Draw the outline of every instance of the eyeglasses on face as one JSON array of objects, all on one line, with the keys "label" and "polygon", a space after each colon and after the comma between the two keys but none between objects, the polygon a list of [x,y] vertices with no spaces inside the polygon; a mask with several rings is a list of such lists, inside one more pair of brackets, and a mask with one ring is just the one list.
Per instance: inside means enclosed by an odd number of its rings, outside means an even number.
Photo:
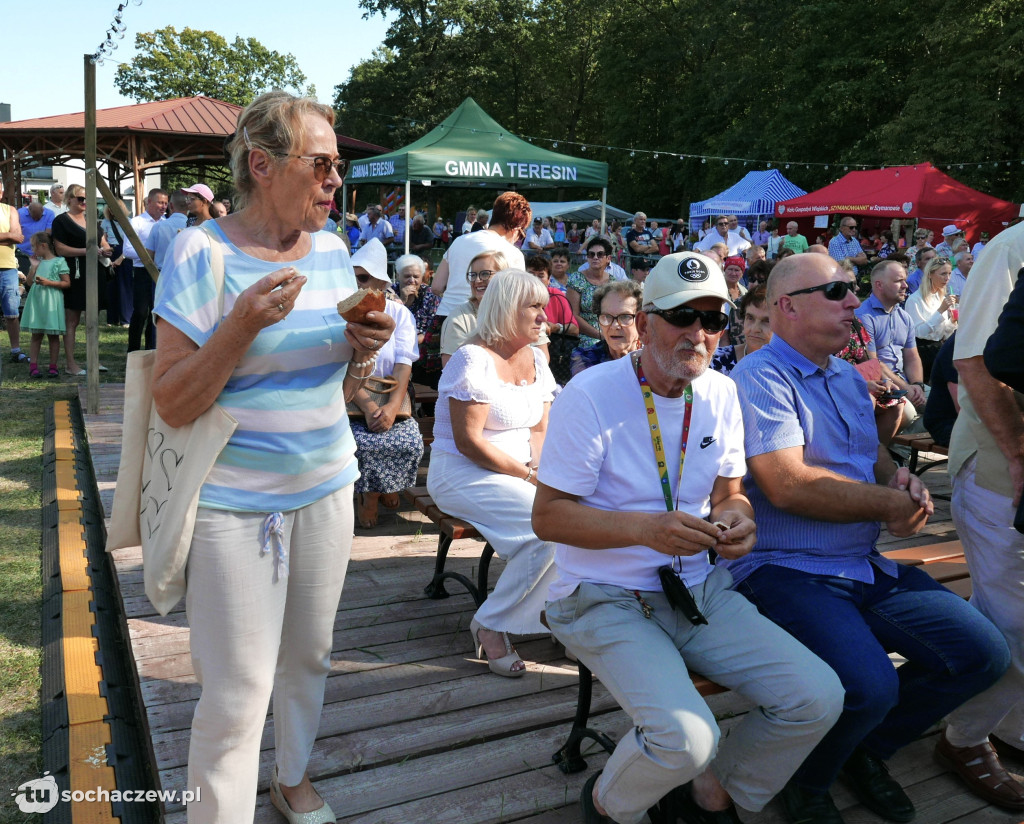
[{"label": "eyeglasses on face", "polygon": [[485,283],[491,279],[497,272],[493,270],[482,270],[478,272],[469,271],[466,276],[468,281],[471,283],[478,281]]},{"label": "eyeglasses on face", "polygon": [[[815,292],[822,292],[827,300],[834,301],[840,301],[844,299],[848,293],[854,291],[854,286],[848,281],[832,281],[803,289],[797,290],[785,294],[779,297],[791,297],[797,295],[814,293]],[[776,305],[780,302],[776,300]]]},{"label": "eyeglasses on face", "polygon": [[340,178],[344,179],[349,164],[347,159],[340,157],[333,159],[325,155],[315,156],[308,156],[278,152],[271,152],[276,156],[298,159],[313,167],[315,180],[322,182],[328,178],[332,169],[336,170]]},{"label": "eyeglasses on face", "polygon": [[608,254],[603,250],[588,250],[586,255],[589,260],[591,258],[598,259],[605,257]]},{"label": "eyeglasses on face", "polygon": [[726,313],[714,310],[699,310],[686,306],[664,310],[655,310],[648,313],[659,316],[672,325],[681,328],[687,328],[699,319],[703,329],[710,334],[716,334],[722,332],[728,325],[729,317]]},{"label": "eyeglasses on face", "polygon": [[842,224],[841,227],[847,229],[854,230],[858,227],[857,226],[856,224]]},{"label": "eyeglasses on face", "polygon": [[716,223],[716,226],[727,226],[729,225],[729,221],[720,221]]},{"label": "eyeglasses on face", "polygon": [[633,325],[636,316],[635,313],[623,313],[615,315],[601,313],[598,317],[599,324],[605,327],[609,327],[616,322],[619,326],[626,327]]},{"label": "eyeglasses on face", "polygon": [[72,196],[70,199],[75,201],[81,204],[85,204],[87,201],[87,196]]}]

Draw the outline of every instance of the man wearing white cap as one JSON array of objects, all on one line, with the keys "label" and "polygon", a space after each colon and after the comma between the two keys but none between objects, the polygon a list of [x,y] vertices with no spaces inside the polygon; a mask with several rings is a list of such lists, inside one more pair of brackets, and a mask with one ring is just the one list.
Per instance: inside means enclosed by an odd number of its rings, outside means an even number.
[{"label": "man wearing white cap", "polygon": [[188,202],[187,212],[188,216],[187,226],[199,226],[211,217],[210,206],[214,198],[212,190],[204,184],[198,183],[190,187],[183,188],[182,192],[186,194]]},{"label": "man wearing white cap", "polygon": [[[729,559],[747,555],[756,543],[752,509],[743,491],[743,423],[734,383],[708,368],[732,306],[721,268],[705,256],[685,251],[660,258],[645,282],[643,307],[634,320],[645,348],[630,357],[598,365],[574,377],[552,406],[532,521],[538,537],[556,542],[557,577],[546,606],[547,621],[558,640],[592,670],[634,720],[634,728],[623,737],[602,772],[590,777],[581,796],[584,822],[634,824],[669,791],[687,822],[739,822],[734,804],[758,812],[778,791],[839,716],[843,692],[833,671],[731,589],[732,578],[724,568],[709,565],[708,548]],[[722,741],[714,716],[691,683],[689,668],[742,694],[756,706]]]},{"label": "man wearing white cap", "polygon": [[943,241],[935,247],[938,255],[946,258],[952,261],[957,253],[969,250],[966,242],[964,230],[960,229],[954,224],[949,224],[943,228]]}]

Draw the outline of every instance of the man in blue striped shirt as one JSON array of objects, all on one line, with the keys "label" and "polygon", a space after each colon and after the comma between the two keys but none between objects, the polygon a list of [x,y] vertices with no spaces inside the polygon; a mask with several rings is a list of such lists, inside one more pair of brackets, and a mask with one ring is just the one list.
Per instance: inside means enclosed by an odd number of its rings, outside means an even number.
[{"label": "man in blue striped shirt", "polygon": [[868,264],[867,256],[856,238],[857,222],[852,216],[845,216],[840,221],[839,234],[832,238],[828,245],[828,254],[839,263],[844,259],[849,258],[854,266],[855,275],[859,272],[858,267]]},{"label": "man in blue striped shirt", "polygon": [[[738,590],[836,670],[846,691],[843,715],[794,775],[781,796],[791,820],[839,824],[842,820],[827,791],[841,770],[863,805],[890,821],[907,822],[915,816],[913,804],[887,770],[883,762],[959,705],[996,681],[1009,665],[1007,642],[987,618],[918,568],[899,565],[879,554],[875,546],[882,521],[894,536],[909,536],[921,530],[934,508],[922,481],[895,466],[878,442],[871,401],[858,371],[833,355],[847,342],[858,301],[838,263],[825,255],[798,255],[779,263],[767,283],[773,341],[741,362],[733,372],[743,412],[748,471],[746,487],[758,525],[758,542],[752,554],[728,563]],[[898,650],[907,661],[895,671],[887,655]]]}]

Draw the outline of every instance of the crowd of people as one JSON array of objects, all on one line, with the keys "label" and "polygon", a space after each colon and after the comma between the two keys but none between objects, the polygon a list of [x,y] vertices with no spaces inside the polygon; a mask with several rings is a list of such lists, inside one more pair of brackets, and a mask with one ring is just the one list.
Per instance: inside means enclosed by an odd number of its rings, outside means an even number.
[{"label": "crowd of people", "polygon": [[[836,236],[809,244],[794,224],[745,229],[730,215],[718,216],[695,238],[681,221],[660,230],[638,211],[627,231],[535,219],[524,195],[505,191],[485,211],[470,207],[460,231],[413,216],[409,253],[389,264],[388,248],[404,244],[405,214],[388,221],[375,203],[362,215],[331,215],[344,172],[328,106],[272,91],[245,108],[230,144],[235,209],[217,219],[213,194],[203,183],[169,193],[155,188],[131,226],[157,264],[156,284],[114,221],[101,226],[101,251],[118,271],[109,282],[134,348],[156,346],[153,398],[169,425],[188,424],[217,402],[240,424],[202,485],[187,571],[186,603],[195,673],[202,688],[189,744],[188,781],[203,800],[187,807],[190,823],[252,820],[266,710],[273,695],[275,752],[270,800],[288,822],[335,821],[306,773],[323,703],[333,632],[355,526],[371,527],[415,480],[424,447],[407,392],[412,382],[438,389],[427,487],[440,509],[475,525],[506,564],[468,626],[475,655],[500,677],[522,677],[531,667],[516,651],[515,638],[549,632],[593,671],[633,721],[603,769],[588,777],[580,801],[584,822],[632,824],[668,795],[689,822],[731,822],[779,797],[790,822],[842,822],[830,790],[840,778],[866,807],[891,822],[913,820],[915,807],[885,762],[944,718],[934,755],[984,801],[1024,813],[1024,789],[999,760],[1024,755],[1024,538],[1011,527],[1024,479],[1024,409],[1019,351],[1024,328],[1024,226],[1010,227],[981,249],[968,249],[961,227],[948,225],[938,245],[922,231],[903,249],[885,231],[864,243],[853,215],[841,218]],[[12,356],[38,374],[44,336],[54,375],[63,334],[67,371],[80,372],[73,341],[84,303],[85,192],[70,186],[60,215],[0,210],[0,263]],[[896,538],[917,535],[935,512],[930,491],[886,449],[892,436],[943,398],[955,521],[971,571],[974,595],[968,604],[918,568],[897,564],[877,550],[882,524]],[[754,706],[726,737],[689,678],[694,671],[736,691]],[[345,323],[335,305],[361,286],[386,292],[385,309]],[[31,285],[22,316],[10,286],[17,244]],[[445,246],[435,273],[423,253]],[[31,334],[28,356],[18,346],[20,330]]]}]

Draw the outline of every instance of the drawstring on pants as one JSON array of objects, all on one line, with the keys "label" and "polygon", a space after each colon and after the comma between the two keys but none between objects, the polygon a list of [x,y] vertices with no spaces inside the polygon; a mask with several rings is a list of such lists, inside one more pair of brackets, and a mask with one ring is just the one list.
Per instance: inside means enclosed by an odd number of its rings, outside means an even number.
[{"label": "drawstring on pants", "polygon": [[[275,512],[268,515],[264,520],[261,526],[261,541],[260,558],[269,552],[274,552],[274,565],[273,582],[277,583],[280,579],[287,577],[288,569],[287,552],[284,539],[284,518],[282,512]],[[276,551],[273,545],[276,538]]]}]

